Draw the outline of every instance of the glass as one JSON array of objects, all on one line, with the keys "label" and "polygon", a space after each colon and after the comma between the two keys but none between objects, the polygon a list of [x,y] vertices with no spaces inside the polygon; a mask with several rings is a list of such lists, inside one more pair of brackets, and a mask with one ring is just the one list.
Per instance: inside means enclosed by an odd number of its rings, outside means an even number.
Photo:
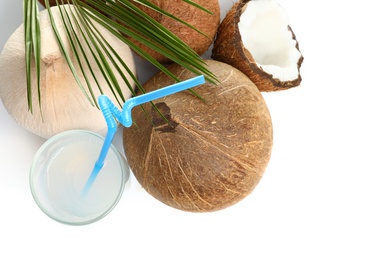
[{"label": "glass", "polygon": [[32,194],[36,202],[43,212],[53,219],[62,223],[72,225],[83,225],[92,223],[106,216],[118,203],[122,195],[125,184],[129,178],[130,170],[126,160],[120,152],[112,145],[111,145],[103,166],[92,187],[86,195],[82,195],[83,189],[98,157],[104,141],[104,138],[92,132],[81,130],[73,130],[58,134],[47,140],[38,151],[35,156],[30,172],[30,186]]}]

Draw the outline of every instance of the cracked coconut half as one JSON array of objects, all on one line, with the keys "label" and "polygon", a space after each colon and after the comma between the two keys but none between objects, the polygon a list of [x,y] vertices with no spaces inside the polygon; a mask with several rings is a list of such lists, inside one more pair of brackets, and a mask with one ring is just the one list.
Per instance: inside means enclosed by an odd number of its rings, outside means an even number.
[{"label": "cracked coconut half", "polygon": [[240,0],[229,11],[219,27],[212,52],[212,58],[229,64],[240,70],[250,78],[256,85],[260,91],[274,91],[283,90],[298,86],[301,82],[300,67],[303,60],[296,38],[291,28],[288,23],[287,15],[284,9],[274,0]]}]

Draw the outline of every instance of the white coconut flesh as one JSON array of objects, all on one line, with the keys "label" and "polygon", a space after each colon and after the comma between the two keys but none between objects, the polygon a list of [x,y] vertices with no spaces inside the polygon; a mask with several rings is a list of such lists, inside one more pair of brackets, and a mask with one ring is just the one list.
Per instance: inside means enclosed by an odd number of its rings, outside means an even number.
[{"label": "white coconut flesh", "polygon": [[250,52],[259,67],[264,71],[280,81],[289,81],[297,79],[299,75],[298,64],[301,54],[296,47],[297,42],[293,39],[293,35],[288,26],[288,19],[286,14],[282,7],[272,0],[253,0],[248,2],[244,11],[241,15],[238,26],[244,47]]}]

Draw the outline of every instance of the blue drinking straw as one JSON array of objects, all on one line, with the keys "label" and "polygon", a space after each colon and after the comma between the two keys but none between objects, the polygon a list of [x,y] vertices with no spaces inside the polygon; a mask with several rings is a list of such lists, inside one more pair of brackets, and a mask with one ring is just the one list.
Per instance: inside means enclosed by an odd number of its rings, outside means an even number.
[{"label": "blue drinking straw", "polygon": [[104,161],[106,157],[115,134],[117,130],[117,120],[125,127],[130,127],[132,123],[131,111],[133,107],[173,94],[204,83],[205,81],[204,76],[202,75],[169,86],[146,93],[129,99],[124,103],[122,111],[119,110],[105,94],[98,97],[98,102],[106,122],[108,129],[100,154],[88,179],[82,191],[82,196],[86,196],[100,171],[104,165]]}]

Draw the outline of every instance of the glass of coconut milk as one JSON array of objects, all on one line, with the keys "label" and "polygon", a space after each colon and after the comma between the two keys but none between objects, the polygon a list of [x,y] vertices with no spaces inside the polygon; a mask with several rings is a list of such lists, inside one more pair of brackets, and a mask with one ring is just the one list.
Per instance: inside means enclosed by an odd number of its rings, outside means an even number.
[{"label": "glass of coconut milk", "polygon": [[104,164],[88,194],[82,194],[83,189],[98,157],[105,138],[92,132],[81,130],[73,130],[61,133],[47,140],[41,147],[36,154],[30,172],[30,186],[32,194],[36,202],[43,212],[53,219],[62,223],[72,225],[83,225],[95,222],[108,214],[118,203],[122,195],[125,184],[129,178],[130,171],[126,160],[120,152],[112,145],[109,149]]}]

